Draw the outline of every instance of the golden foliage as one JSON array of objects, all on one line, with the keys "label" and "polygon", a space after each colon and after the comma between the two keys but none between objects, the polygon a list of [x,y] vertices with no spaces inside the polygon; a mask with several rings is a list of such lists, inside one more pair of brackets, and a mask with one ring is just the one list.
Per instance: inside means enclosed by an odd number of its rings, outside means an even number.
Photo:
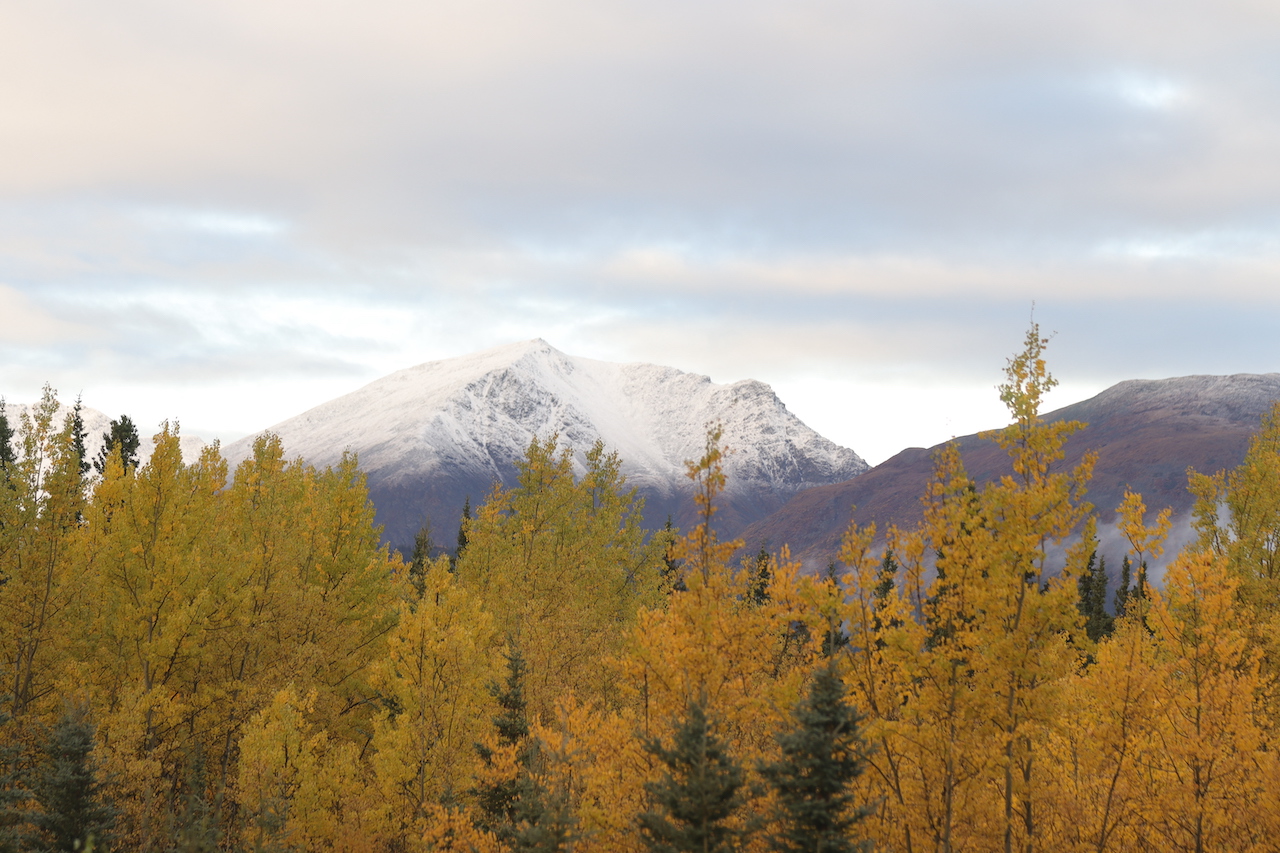
[{"label": "golden foliage", "polygon": [[[1095,646],[1083,633],[1075,583],[1097,543],[1085,490],[1095,458],[1063,471],[1064,443],[1080,424],[1043,422],[1038,409],[1053,381],[1042,358],[1045,342],[1034,325],[1000,388],[1013,423],[989,436],[1008,452],[1010,473],[980,489],[953,446],[939,452],[919,527],[886,531],[850,526],[832,571],[807,577],[787,553],[731,564],[742,543],[720,541],[711,522],[724,482],[718,430],[711,430],[702,458],[689,464],[701,522],[674,543],[639,528],[639,503],[602,445],[577,458],[553,438],[532,442],[515,489],[496,492],[468,528],[470,543],[454,574],[446,557],[426,565],[416,588],[401,561],[383,548],[354,458],[323,472],[287,458],[277,438],[263,437],[232,479],[216,445],[184,464],[176,426],[161,429],[152,459],[134,471],[113,455],[101,477],[83,480],[69,425],[59,429],[51,390],[20,426],[20,460],[0,471],[0,674],[4,677],[5,745],[27,746],[68,696],[91,708],[110,796],[122,810],[118,848],[145,851],[179,849],[176,830],[200,802],[223,849],[500,853],[505,846],[475,823],[476,784],[525,774],[569,803],[577,819],[576,852],[645,850],[635,818],[651,806],[645,786],[661,773],[645,742],[666,737],[691,700],[704,702],[752,784],[742,827],[770,813],[759,765],[777,757],[777,738],[816,667],[837,665],[873,748],[857,795],[875,811],[860,829],[889,851],[1269,851],[1280,831],[1280,748],[1275,696],[1280,629],[1280,409],[1272,410],[1243,465],[1228,474],[1192,475],[1199,542],[1168,566],[1162,587]],[[508,637],[524,654],[537,766],[493,742],[494,684]],[[1160,558],[1171,525],[1167,509],[1149,522],[1141,495],[1126,492],[1118,525],[1139,564]],[[663,591],[658,580],[666,547],[682,581]],[[478,761],[479,742],[492,746],[492,761]],[[765,850],[766,831],[745,846]]]}]

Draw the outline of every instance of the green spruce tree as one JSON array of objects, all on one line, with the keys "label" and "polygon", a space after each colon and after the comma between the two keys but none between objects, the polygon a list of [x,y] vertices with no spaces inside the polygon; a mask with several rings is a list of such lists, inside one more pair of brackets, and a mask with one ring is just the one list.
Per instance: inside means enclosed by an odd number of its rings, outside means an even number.
[{"label": "green spruce tree", "polygon": [[90,469],[91,465],[87,455],[85,441],[87,434],[84,428],[82,412],[82,401],[78,395],[70,415],[73,446],[79,466],[81,476],[86,475]]},{"label": "green spruce tree", "polygon": [[663,564],[660,570],[660,589],[668,593],[688,590],[683,575],[683,566],[681,561],[672,557],[671,546],[678,538],[678,531],[673,524],[672,517],[668,515],[662,533],[663,540],[667,543],[663,553]]},{"label": "green spruce tree", "polygon": [[208,775],[203,752],[194,751],[188,755],[186,763],[187,767],[182,789],[176,792],[175,805],[170,816],[170,844],[166,853],[218,853],[222,835],[220,821],[222,798],[220,794],[211,800],[207,797]]},{"label": "green spruce tree", "polygon": [[126,471],[136,469],[139,463],[140,438],[133,422],[128,415],[123,415],[118,419],[113,419],[107,431],[102,434],[103,444],[93,462],[93,469],[100,475],[104,473],[107,460],[113,450],[119,449],[122,463]]},{"label": "green spruce tree", "polygon": [[432,552],[436,549],[432,540],[430,521],[426,520],[415,536],[414,545],[410,560],[408,573],[410,582],[415,590],[417,598],[421,599],[425,591],[426,571],[431,559]]},{"label": "green spruce tree", "polygon": [[705,707],[705,699],[690,703],[674,734],[670,750],[655,738],[646,742],[646,749],[666,767],[662,778],[645,786],[654,807],[637,818],[646,848],[655,853],[727,853],[738,850],[746,839],[747,829],[735,824],[745,800],[745,772],[715,733]]},{"label": "green spruce tree", "polygon": [[15,432],[9,422],[5,408],[5,399],[0,396],[0,482],[8,482],[11,468],[17,463],[17,455],[14,443]]},{"label": "green spruce tree", "polygon": [[[509,641],[506,657],[508,675],[504,685],[493,685],[490,689],[501,711],[493,719],[499,747],[522,747],[529,739],[529,727],[524,690],[525,664],[518,648]],[[479,809],[479,825],[501,837],[509,837],[516,818],[517,801],[519,797],[519,779],[482,782],[473,790]],[[496,750],[484,744],[476,744],[476,752],[486,765],[492,765]]]},{"label": "green spruce tree", "polygon": [[24,805],[28,797],[25,783],[25,775],[21,759],[22,745],[6,730],[13,717],[0,709],[0,742],[7,744],[0,748],[0,853],[17,853],[21,848],[22,835],[21,831],[25,815]]},{"label": "green spruce tree", "polygon": [[1098,558],[1095,551],[1090,556],[1085,568],[1078,580],[1079,600],[1078,607],[1085,621],[1086,633],[1092,641],[1097,642],[1114,631],[1114,618],[1106,611],[1106,600],[1108,588],[1108,580],[1105,557]]},{"label": "green spruce tree", "polygon": [[456,570],[457,563],[467,549],[468,543],[468,531],[472,517],[469,496],[464,499],[464,505],[460,519],[455,550],[451,558],[451,567]]},{"label": "green spruce tree", "polygon": [[[501,712],[493,719],[499,746],[516,749],[518,769],[516,778],[482,782],[473,790],[479,809],[478,825],[491,832],[514,853],[557,853],[571,848],[578,835],[577,821],[567,792],[550,789],[544,781],[543,745],[531,735],[524,693],[525,664],[517,647],[511,642],[507,654],[508,675],[504,685],[492,687]],[[492,764],[496,750],[477,743],[477,752],[486,765]]]},{"label": "green spruce tree", "polygon": [[1132,593],[1131,585],[1132,581],[1132,568],[1128,555],[1124,555],[1121,566],[1120,581],[1114,600],[1114,613],[1117,618],[1126,615]]},{"label": "green spruce tree", "polygon": [[103,783],[92,755],[94,747],[94,728],[87,718],[87,709],[81,707],[67,710],[49,733],[39,752],[39,759],[31,780],[31,794],[36,808],[28,812],[26,819],[32,830],[26,849],[50,853],[64,853],[83,849],[91,841],[97,851],[107,851],[118,810],[103,797]]},{"label": "green spruce tree", "polygon": [[851,784],[865,770],[867,749],[860,732],[861,717],[846,700],[845,685],[832,661],[815,673],[806,696],[794,710],[794,727],[776,736],[782,753],[781,760],[761,766],[761,773],[777,794],[776,830],[768,838],[770,849],[782,853],[851,853],[868,850],[871,843],[853,839],[853,829],[870,811],[869,806],[857,806]]},{"label": "green spruce tree", "polygon": [[746,597],[749,604],[759,607],[768,602],[769,598],[769,593],[768,589],[771,576],[770,557],[767,547],[767,543],[762,543],[760,549],[748,567],[750,577]]}]

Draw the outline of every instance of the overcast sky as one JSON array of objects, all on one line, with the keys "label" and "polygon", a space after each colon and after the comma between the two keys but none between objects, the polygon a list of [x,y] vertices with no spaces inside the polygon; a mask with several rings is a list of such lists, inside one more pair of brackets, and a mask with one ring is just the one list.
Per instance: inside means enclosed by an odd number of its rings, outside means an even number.
[{"label": "overcast sky", "polygon": [[549,0],[225,2],[9,0],[0,7],[0,394],[27,403],[45,382],[110,414],[129,413],[146,428],[176,416],[186,432],[227,440],[266,426],[405,366],[537,336],[576,356],[669,364],[723,381],[764,379],[804,421],[872,460],[1004,422],[994,387],[1033,315],[1047,333],[1060,406],[1127,378],[1280,371],[1280,3],[1221,0],[760,2]]}]

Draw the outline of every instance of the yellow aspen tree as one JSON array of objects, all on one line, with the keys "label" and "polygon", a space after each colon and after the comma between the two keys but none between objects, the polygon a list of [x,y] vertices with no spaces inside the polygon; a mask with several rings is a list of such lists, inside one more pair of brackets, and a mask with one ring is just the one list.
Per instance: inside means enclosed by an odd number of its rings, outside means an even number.
[{"label": "yellow aspen tree", "polygon": [[155,834],[163,831],[163,817],[186,756],[204,752],[215,738],[215,714],[211,709],[219,697],[207,640],[211,631],[228,620],[224,577],[206,545],[218,537],[217,493],[225,484],[226,467],[213,447],[194,466],[183,465],[177,431],[167,425],[155,439],[155,450],[146,465],[126,471],[115,454],[109,459],[87,510],[82,565],[94,591],[82,612],[79,659],[85,685],[89,687],[100,716],[100,734],[120,805],[125,809],[125,838],[145,850],[157,842]]},{"label": "yellow aspen tree", "polygon": [[1158,513],[1153,526],[1147,526],[1144,521],[1146,507],[1141,495],[1126,488],[1121,505],[1117,510],[1120,530],[1125,536],[1130,545],[1130,553],[1134,558],[1133,563],[1144,570],[1148,562],[1158,560],[1163,553],[1164,543],[1170,531],[1172,509],[1167,507]]},{"label": "yellow aspen tree", "polygon": [[[1240,581],[1238,592],[1242,603],[1256,614],[1250,638],[1263,651],[1263,669],[1272,680],[1280,676],[1280,404],[1274,404],[1264,416],[1259,432],[1253,436],[1243,462],[1233,470],[1209,475],[1189,471],[1189,488],[1197,499],[1194,511],[1199,550],[1208,550],[1226,560],[1228,568]],[[1273,706],[1273,716],[1280,711]]]},{"label": "yellow aspen tree", "polygon": [[[712,431],[703,458],[689,465],[701,511],[700,524],[672,548],[672,556],[683,563],[685,589],[672,591],[665,608],[642,610],[626,651],[618,659],[624,707],[613,720],[595,719],[602,730],[634,727],[630,745],[605,752],[598,733],[581,736],[584,752],[595,750],[596,776],[621,780],[621,788],[602,792],[596,780],[587,780],[580,813],[587,836],[602,849],[641,849],[633,811],[645,802],[643,783],[656,778],[657,768],[641,746],[646,739],[671,737],[672,727],[693,700],[702,701],[721,723],[720,733],[743,766],[752,769],[764,759],[776,757],[777,746],[773,736],[797,702],[827,625],[812,603],[817,599],[785,552],[768,564],[769,583],[763,596],[753,595],[753,578],[746,568],[736,571],[728,562],[741,543],[719,541],[711,523],[715,500],[724,484],[717,433]],[[746,811],[763,813],[758,802]],[[625,822],[616,819],[620,812],[628,816]]]},{"label": "yellow aspen tree", "polygon": [[[1024,350],[1009,361],[1000,392],[1014,423],[988,436],[1009,453],[1012,472],[979,490],[967,475],[955,447],[941,451],[919,529],[894,535],[889,546],[902,575],[874,598],[864,590],[851,592],[852,624],[873,642],[855,653],[855,682],[868,705],[886,709],[867,723],[867,737],[883,745],[883,754],[872,756],[873,771],[888,789],[880,820],[887,841],[907,849],[995,849],[1031,851],[1053,847],[1039,818],[1048,781],[1039,757],[1061,707],[1063,684],[1081,662],[1076,580],[1093,546],[1091,507],[1082,499],[1095,459],[1090,454],[1073,471],[1056,471],[1067,437],[1082,426],[1077,423],[1045,423],[1038,414],[1045,393],[1055,384],[1042,359],[1046,342],[1034,324],[1027,334]],[[855,553],[851,580],[856,588],[872,581],[871,561]],[[882,695],[888,690],[901,690],[897,706]],[[1073,533],[1082,535],[1075,545],[1066,544]]]},{"label": "yellow aspen tree", "polygon": [[368,672],[396,618],[393,577],[397,565],[378,543],[367,495],[352,458],[323,473],[301,463],[285,463],[278,440],[262,439],[228,488],[225,464],[214,445],[193,465],[183,464],[176,430],[165,428],[148,463],[134,472],[109,459],[86,515],[81,557],[94,591],[84,609],[78,668],[101,716],[100,732],[119,801],[125,810],[124,839],[137,850],[163,847],[189,764],[203,766],[205,791],[193,793],[212,805],[234,782],[240,734],[247,722],[287,684],[314,695],[314,713],[335,738],[364,745],[376,714]]},{"label": "yellow aspen tree", "polygon": [[[991,555],[981,537],[985,524],[975,490],[953,446],[937,456],[935,475],[927,494],[924,523],[916,531],[893,531],[888,546],[902,570],[899,583],[886,587],[881,577],[874,592],[857,591],[849,601],[863,600],[859,621],[871,620],[876,652],[854,652],[863,659],[856,669],[875,669],[884,680],[868,703],[884,709],[881,719],[868,722],[867,733],[884,751],[872,757],[873,767],[889,789],[882,805],[880,839],[910,849],[956,850],[997,847],[999,805],[993,779],[999,767],[999,734],[992,723],[996,715],[994,697],[975,683],[986,652],[978,625],[980,585],[992,574]],[[864,555],[860,585],[871,581],[869,561]]]},{"label": "yellow aspen tree", "polygon": [[553,746],[554,761],[549,769],[555,785],[570,790],[582,837],[573,847],[577,853],[639,851],[644,848],[636,832],[635,816],[647,808],[647,796],[643,786],[652,774],[652,761],[639,734],[643,722],[633,707],[604,707],[599,703],[588,704],[568,696],[557,711],[553,726],[534,726],[535,733]]},{"label": "yellow aspen tree", "polygon": [[[1155,645],[1144,620],[1150,590],[1144,587],[1135,592],[1136,600],[1145,603],[1118,621],[1113,636],[1096,646],[1094,663],[1064,685],[1063,711],[1056,726],[1048,730],[1049,781],[1055,793],[1045,798],[1060,848],[1096,851],[1133,849],[1139,842],[1139,822],[1146,809],[1145,790],[1140,780],[1141,769],[1151,761],[1152,738],[1158,719],[1157,689],[1164,676],[1155,658]],[[1159,512],[1151,525],[1145,523],[1146,509],[1142,496],[1127,489],[1117,513],[1119,528],[1128,541],[1133,564],[1143,567],[1160,557],[1170,528],[1170,509]]]},{"label": "yellow aspen tree", "polygon": [[[847,634],[848,642],[840,652],[853,703],[866,714],[862,737],[873,747],[868,758],[868,772],[861,777],[863,800],[876,806],[868,821],[868,833],[885,847],[907,851],[925,849],[915,821],[917,801],[914,769],[917,762],[910,738],[899,735],[899,726],[905,727],[903,700],[915,687],[903,664],[911,660],[924,644],[923,630],[905,596],[898,593],[900,567],[891,548],[887,553],[873,548],[878,533],[874,523],[863,528],[853,523],[843,536],[840,560],[845,572],[830,582],[835,594],[820,610]],[[901,543],[900,533],[891,528],[886,539]],[[939,846],[938,834],[933,834],[933,847]]]},{"label": "yellow aspen tree", "polygon": [[603,661],[621,647],[642,604],[656,602],[662,541],[648,538],[640,525],[641,501],[633,489],[626,489],[616,454],[607,453],[599,443],[585,454],[583,475],[575,476],[575,459],[570,449],[559,449],[554,435],[544,440],[534,439],[519,467],[518,485],[510,491],[495,491],[468,525],[468,547],[456,565],[460,583],[483,597],[485,607],[494,615],[500,643],[508,636],[518,645],[527,663],[526,696],[532,718],[551,715],[558,697],[570,693],[586,697],[605,697],[613,691]]},{"label": "yellow aspen tree", "polygon": [[346,454],[337,467],[320,471],[300,461],[288,462],[278,438],[265,435],[255,443],[253,456],[238,467],[233,484],[226,492],[231,535],[228,549],[241,577],[238,625],[225,634],[222,658],[226,661],[225,684],[238,685],[228,707],[252,708],[279,686],[291,682],[319,688],[317,714],[351,731],[366,724],[372,714],[369,664],[380,657],[396,618],[393,575],[401,566],[381,547],[365,485],[354,458]]},{"label": "yellow aspen tree", "polygon": [[1166,670],[1155,660],[1155,643],[1138,614],[1119,619],[1113,634],[1098,644],[1094,661],[1084,672],[1068,681],[1063,692],[1063,713],[1049,734],[1046,749],[1052,787],[1046,799],[1058,850],[1103,852],[1139,850],[1145,817],[1150,808],[1146,773],[1157,749],[1153,735],[1159,723],[1159,692]]},{"label": "yellow aspen tree", "polygon": [[40,401],[21,417],[18,429],[18,458],[6,468],[0,487],[0,646],[0,671],[4,680],[3,703],[22,727],[22,717],[40,709],[52,713],[58,673],[65,662],[72,607],[82,594],[83,577],[70,563],[84,505],[83,486],[70,417],[61,425],[55,422],[59,407],[55,392],[46,384]]},{"label": "yellow aspen tree", "polygon": [[387,834],[389,807],[372,781],[355,743],[331,737],[316,720],[316,690],[301,696],[292,684],[280,691],[246,723],[242,736],[233,791],[241,823],[239,839],[244,848],[340,851],[344,853],[369,853],[387,849],[392,840]]},{"label": "yellow aspen tree", "polygon": [[[998,700],[996,720],[1002,739],[1003,848],[1009,853],[1016,847],[1031,853],[1039,844],[1036,819],[1036,755],[1038,742],[1060,707],[1059,684],[1079,663],[1079,651],[1070,638],[1081,635],[1076,581],[1094,547],[1092,508],[1082,497],[1097,457],[1091,453],[1071,472],[1055,472],[1052,467],[1063,458],[1066,437],[1084,426],[1077,422],[1044,423],[1038,416],[1043,395],[1056,384],[1045,367],[1042,353],[1046,342],[1033,324],[1023,352],[1010,361],[1000,393],[1016,422],[993,437],[1010,455],[1014,472],[983,491],[983,501],[992,532],[992,575],[977,587],[983,593],[977,601],[985,651],[980,672]],[[1065,564],[1055,573],[1048,564],[1051,547],[1060,545],[1084,526],[1080,542],[1067,549]]]},{"label": "yellow aspen tree", "polygon": [[410,596],[402,603],[399,623],[389,636],[387,658],[375,665],[373,683],[390,709],[376,721],[372,743],[374,768],[381,794],[391,810],[395,836],[410,850],[417,849],[431,826],[450,816],[440,813],[438,803],[461,795],[469,785],[477,763],[475,746],[488,732],[495,707],[488,686],[498,678],[500,668],[494,654],[494,622],[474,594],[456,583],[446,555],[428,566],[423,577],[424,589],[421,598]]},{"label": "yellow aspen tree", "polygon": [[1146,620],[1154,634],[1155,655],[1162,668],[1158,688],[1159,720],[1152,733],[1153,745],[1144,768],[1148,802],[1142,814],[1143,849],[1174,851],[1228,850],[1247,851],[1275,848],[1263,806],[1274,798],[1265,791],[1266,774],[1258,771],[1264,732],[1258,726],[1258,700],[1262,684],[1259,672],[1260,653],[1249,645],[1246,627],[1253,615],[1237,603],[1238,578],[1234,577],[1223,559],[1207,552],[1193,552],[1182,555],[1166,570],[1163,593],[1153,593]]},{"label": "yellow aspen tree", "polygon": [[469,811],[465,808],[450,807],[439,804],[431,804],[425,817],[426,828],[421,837],[417,839],[418,847],[408,849],[420,849],[442,853],[502,853],[502,847],[492,833],[478,829]]}]

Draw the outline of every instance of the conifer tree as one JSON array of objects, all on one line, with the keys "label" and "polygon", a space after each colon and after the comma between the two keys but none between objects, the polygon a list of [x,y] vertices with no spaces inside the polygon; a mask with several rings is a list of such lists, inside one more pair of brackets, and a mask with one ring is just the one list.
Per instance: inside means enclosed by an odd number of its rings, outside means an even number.
[{"label": "conifer tree", "polygon": [[[9,733],[5,731],[4,746],[0,748],[0,853],[15,853],[20,849],[21,825],[24,813],[22,807],[28,796],[24,782],[24,774],[20,763],[22,747],[21,741],[11,740]],[[0,709],[0,731],[6,730],[13,717]]]},{"label": "conifer tree", "polygon": [[1129,601],[1132,594],[1132,566],[1127,553],[1122,559],[1119,585],[1114,600],[1115,617],[1120,617],[1127,614]]},{"label": "conifer tree", "polygon": [[463,555],[468,545],[469,537],[469,531],[472,515],[469,496],[464,499],[464,505],[460,520],[455,549],[451,562],[452,567],[456,569],[457,562]]},{"label": "conifer tree", "polygon": [[512,642],[507,653],[508,675],[504,686],[494,686],[493,693],[502,711],[493,719],[497,737],[496,747],[477,743],[477,752],[487,767],[493,769],[499,762],[501,752],[514,753],[515,775],[490,777],[481,780],[474,789],[480,812],[478,823],[515,851],[522,853],[551,853],[569,848],[577,835],[576,823],[566,794],[549,790],[541,778],[541,744],[531,734],[524,691],[525,663],[519,650]]},{"label": "conifer tree", "polygon": [[1078,579],[1079,597],[1079,609],[1085,621],[1085,629],[1090,640],[1096,642],[1111,634],[1114,628],[1114,618],[1106,612],[1105,605],[1108,582],[1105,557],[1098,558],[1095,550],[1090,556],[1085,568]]},{"label": "conifer tree", "polygon": [[219,818],[220,794],[211,802],[205,795],[208,782],[206,762],[202,752],[198,751],[188,757],[185,790],[181,792],[172,815],[172,828],[170,832],[174,853],[217,853],[222,835]]},{"label": "conifer tree", "polygon": [[767,602],[769,597],[768,588],[771,575],[770,565],[771,559],[766,544],[762,543],[759,551],[746,567],[750,574],[746,599],[752,606],[760,606]]},{"label": "conifer tree", "polygon": [[17,462],[16,450],[14,446],[15,431],[10,424],[5,409],[5,399],[0,396],[0,480],[9,481],[9,469]]},{"label": "conifer tree", "polygon": [[60,853],[83,849],[91,839],[97,850],[106,850],[118,811],[103,796],[103,782],[98,777],[98,767],[91,754],[94,748],[94,728],[86,718],[86,708],[67,710],[40,747],[40,762],[35,769],[31,784],[32,797],[39,809],[30,811],[27,819],[33,830],[30,849]]},{"label": "conifer tree", "polygon": [[[521,652],[514,644],[509,642],[506,657],[508,674],[504,685],[492,685],[491,691],[501,710],[493,719],[498,748],[509,748],[519,751],[529,739],[529,724],[524,693],[525,665]],[[479,825],[501,837],[510,837],[515,820],[520,790],[519,778],[484,779],[474,788],[480,812]],[[498,750],[487,744],[476,744],[476,750],[482,761],[488,766],[494,765]],[[517,761],[524,757],[517,752]]]},{"label": "conifer tree", "polygon": [[671,547],[678,538],[678,531],[673,525],[672,517],[668,515],[662,533],[665,539],[669,543],[667,548],[664,552],[660,578],[661,589],[667,593],[687,590],[682,571],[682,561],[675,558],[671,552]]},{"label": "conifer tree", "polygon": [[868,806],[856,807],[851,784],[865,769],[866,747],[860,735],[861,715],[845,701],[845,685],[833,663],[829,662],[815,672],[807,694],[794,710],[794,727],[776,736],[782,755],[781,760],[761,766],[761,773],[777,793],[778,828],[769,839],[770,849],[783,853],[852,853],[869,849],[870,843],[856,841],[851,834],[855,825],[871,812]]},{"label": "conifer tree", "polygon": [[100,476],[105,472],[107,461],[112,451],[118,448],[123,466],[126,471],[137,468],[139,461],[140,438],[133,422],[128,415],[123,415],[118,419],[113,419],[107,431],[102,434],[103,444],[93,463],[94,469]]},{"label": "conifer tree", "polygon": [[674,734],[670,750],[657,739],[648,740],[645,748],[666,767],[661,779],[644,785],[655,808],[638,816],[642,837],[648,849],[656,853],[728,853],[739,849],[747,834],[737,823],[738,812],[745,801],[745,772],[729,752],[726,744],[717,737],[706,711],[704,698],[690,703]]},{"label": "conifer tree", "polygon": [[429,520],[424,523],[415,536],[413,549],[410,559],[408,573],[410,582],[418,598],[421,598],[425,590],[425,578],[427,569],[431,561],[431,553],[434,549],[434,545],[431,535],[431,528]]},{"label": "conifer tree", "polygon": [[71,433],[74,451],[77,459],[81,476],[87,474],[91,466],[84,442],[87,436],[83,423],[81,398],[78,396],[73,407],[70,419]]}]

